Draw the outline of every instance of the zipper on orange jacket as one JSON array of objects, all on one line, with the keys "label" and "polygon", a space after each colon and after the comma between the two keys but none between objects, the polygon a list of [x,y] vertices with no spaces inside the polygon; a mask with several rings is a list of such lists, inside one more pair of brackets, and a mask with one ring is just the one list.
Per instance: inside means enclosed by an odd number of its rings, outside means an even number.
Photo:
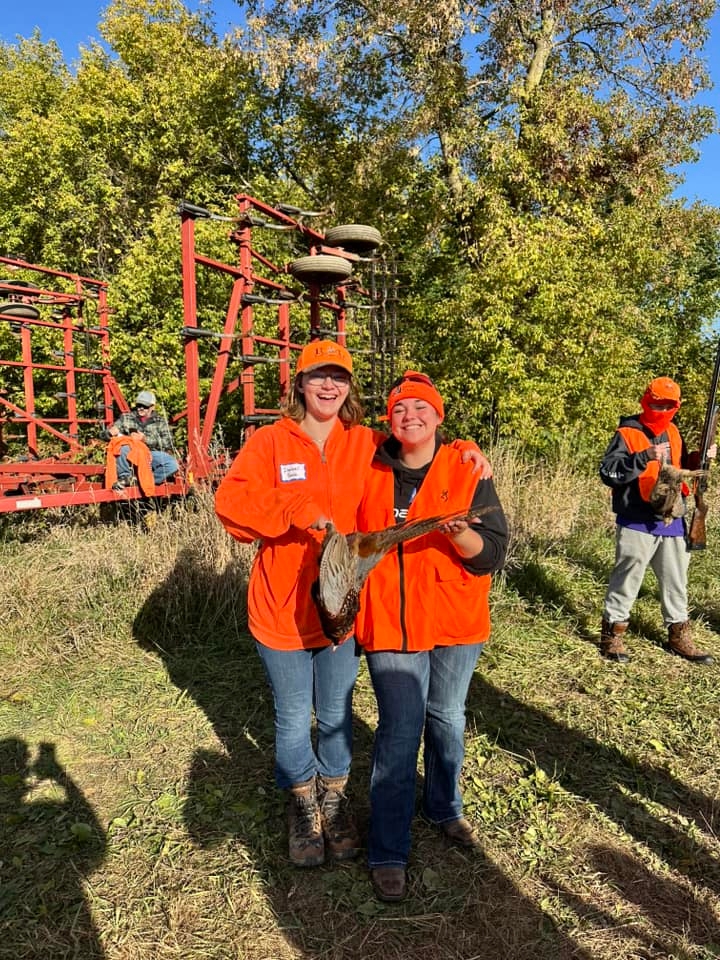
[{"label": "zipper on orange jacket", "polygon": [[400,543],[397,547],[398,556],[399,578],[399,597],[400,601],[399,608],[399,621],[402,639],[401,652],[408,652],[408,639],[405,618],[406,597],[405,590],[404,557],[403,548],[404,544]]}]

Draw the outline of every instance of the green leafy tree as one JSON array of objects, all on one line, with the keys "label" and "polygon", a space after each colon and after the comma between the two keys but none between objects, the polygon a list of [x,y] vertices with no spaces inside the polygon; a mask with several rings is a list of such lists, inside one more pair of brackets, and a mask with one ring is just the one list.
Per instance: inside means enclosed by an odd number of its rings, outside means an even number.
[{"label": "green leafy tree", "polygon": [[[693,106],[694,95],[709,84],[701,53],[713,4],[701,2],[682,6],[651,2],[611,5],[588,2],[563,3],[385,2],[298,3],[280,0],[249,21],[258,71],[282,108],[265,137],[275,159],[321,200],[339,197],[347,210],[380,218],[409,278],[403,329],[408,357],[434,372],[447,392],[457,425],[466,432],[514,436],[542,450],[559,441],[577,422],[597,444],[651,371],[683,374],[697,356],[706,322],[717,310],[717,276],[709,280],[718,224],[715,210],[685,208],[670,200],[676,164],[693,158],[695,146],[712,128],[712,111]],[[316,131],[322,143],[335,139],[333,158],[309,157],[301,144],[315,141]]]},{"label": "green leafy tree", "polygon": [[0,232],[3,250],[19,252],[30,261],[111,281],[115,370],[128,393],[149,381],[174,400],[182,371],[181,314],[176,308],[181,295],[179,218],[172,216],[181,199],[214,206],[222,212],[253,171],[256,110],[251,73],[238,50],[214,36],[206,13],[191,13],[177,0],[118,0],[107,8],[100,29],[105,44],[83,49],[72,71],[63,63],[55,43],[44,44],[39,36],[0,46],[0,115],[4,149],[0,153]]},{"label": "green leafy tree", "polygon": [[[685,384],[689,410],[698,409],[712,358],[706,338],[718,304],[718,212],[699,205],[689,209],[671,199],[677,163],[689,160],[714,121],[711,111],[693,106],[693,97],[709,83],[701,57],[711,0],[682,4],[644,0],[628,4],[393,0],[270,3],[265,11],[248,2],[243,29],[219,39],[206,9],[192,14],[179,0],[114,0],[99,26],[104,45],[92,44],[69,69],[55,44],[33,37],[0,47],[0,231],[3,248],[43,264],[111,280],[115,371],[128,392],[152,382],[172,409],[182,405],[181,283],[177,203],[185,199],[231,216],[237,191],[321,211],[317,227],[363,221],[379,227],[400,270],[402,360],[425,366],[447,392],[450,425],[478,437],[510,436],[545,451],[573,432],[598,445],[650,375],[669,372]],[[282,262],[305,253],[297,244],[258,233],[256,238],[270,258]],[[208,322],[227,306],[227,283],[201,280]],[[224,227],[206,237],[219,259],[232,258]],[[206,345],[201,376],[205,387],[215,360]]]}]

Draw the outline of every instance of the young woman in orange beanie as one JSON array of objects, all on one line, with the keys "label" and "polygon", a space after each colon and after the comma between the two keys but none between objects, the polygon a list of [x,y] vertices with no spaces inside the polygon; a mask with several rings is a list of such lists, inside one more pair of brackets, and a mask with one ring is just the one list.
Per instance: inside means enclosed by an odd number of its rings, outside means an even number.
[{"label": "young woman in orange beanie", "polygon": [[477,842],[470,824],[463,816],[458,783],[464,756],[465,699],[475,666],[491,629],[488,598],[492,574],[503,566],[509,531],[490,475],[480,478],[452,447],[445,444],[438,430],[444,418],[444,402],[429,378],[410,370],[390,391],[387,408],[392,434],[377,450],[358,514],[359,530],[377,530],[405,520],[457,512],[483,515],[476,521],[454,520],[439,530],[398,546],[371,573],[362,593],[355,635],[365,651],[379,711],[372,761],[368,858],[374,889],[381,900],[399,900],[405,896],[411,827],[414,811],[417,757],[424,734],[423,814],[453,842],[469,847]]}]

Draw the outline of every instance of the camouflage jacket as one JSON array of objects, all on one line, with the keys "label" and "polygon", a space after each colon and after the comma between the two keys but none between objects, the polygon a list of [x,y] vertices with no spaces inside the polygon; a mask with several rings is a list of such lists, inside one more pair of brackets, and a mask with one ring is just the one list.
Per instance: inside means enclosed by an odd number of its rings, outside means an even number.
[{"label": "camouflage jacket", "polygon": [[[145,443],[150,450],[156,450],[168,452],[172,452],[174,448],[173,438],[168,424],[165,418],[153,412],[143,422],[134,410],[122,414],[113,425],[124,435],[130,435],[133,431],[138,431],[144,434]],[[109,434],[106,432],[105,440],[109,438]]]}]

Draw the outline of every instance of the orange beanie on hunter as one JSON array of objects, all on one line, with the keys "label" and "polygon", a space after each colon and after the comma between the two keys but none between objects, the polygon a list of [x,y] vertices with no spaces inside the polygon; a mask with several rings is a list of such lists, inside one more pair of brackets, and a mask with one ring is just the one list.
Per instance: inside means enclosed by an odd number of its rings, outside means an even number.
[{"label": "orange beanie on hunter", "polygon": [[430,378],[423,374],[415,371],[406,371],[404,375],[393,385],[388,396],[387,405],[387,418],[390,419],[395,404],[405,399],[420,399],[430,404],[436,411],[442,420],[444,417],[444,407],[443,400]]}]

